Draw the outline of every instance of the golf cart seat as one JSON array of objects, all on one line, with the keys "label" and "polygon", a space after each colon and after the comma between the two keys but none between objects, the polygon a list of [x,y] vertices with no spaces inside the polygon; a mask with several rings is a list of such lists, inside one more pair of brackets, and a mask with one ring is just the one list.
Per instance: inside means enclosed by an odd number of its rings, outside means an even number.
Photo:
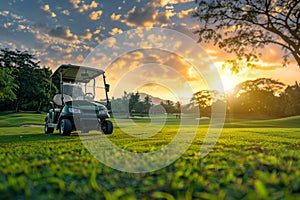
[{"label": "golf cart seat", "polygon": [[[54,103],[59,106],[63,105],[62,104],[61,98],[61,94],[56,94],[53,98]],[[72,97],[68,95],[64,94],[63,93],[64,102],[72,101]]]}]

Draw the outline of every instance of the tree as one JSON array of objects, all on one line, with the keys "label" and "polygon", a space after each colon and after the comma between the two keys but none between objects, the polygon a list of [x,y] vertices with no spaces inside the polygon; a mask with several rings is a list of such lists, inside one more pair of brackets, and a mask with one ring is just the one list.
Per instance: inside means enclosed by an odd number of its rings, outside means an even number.
[{"label": "tree", "polygon": [[195,0],[198,4],[198,8],[193,16],[198,18],[202,26],[196,32],[199,36],[199,42],[212,42],[220,48],[230,53],[235,53],[238,59],[237,61],[231,60],[227,62],[232,71],[237,72],[241,69],[239,64],[242,60],[246,60],[248,67],[253,66],[250,61],[256,61],[259,54],[257,50],[271,44],[279,45],[284,51],[283,59],[286,66],[287,58],[292,55],[300,68],[300,2],[293,0],[237,0],[233,1],[223,0]]},{"label": "tree", "polygon": [[124,95],[120,98],[115,98],[113,97],[111,101],[111,109],[114,116],[120,116],[124,117],[124,114],[126,118],[129,118],[129,113],[130,115],[129,108],[129,102],[130,94],[124,91]]},{"label": "tree", "polygon": [[13,79],[13,85],[16,85],[14,92],[15,98],[13,102],[15,111],[18,112],[22,106],[27,110],[35,107],[39,113],[42,104],[49,100],[49,77],[51,73],[50,69],[45,67],[41,68],[38,62],[34,56],[26,51],[23,52],[18,50],[14,51],[7,49],[0,49],[0,64],[1,68],[8,72],[11,72],[11,76]]},{"label": "tree", "polygon": [[176,105],[174,105],[174,102],[170,100],[166,100],[166,103],[162,102],[160,104],[165,110],[167,113],[175,113],[177,112]]},{"label": "tree", "polygon": [[218,102],[219,104],[219,101],[224,102],[225,102],[225,98],[224,93],[214,90],[210,91],[211,90],[200,90],[194,94],[190,101],[193,104],[198,106],[200,111],[200,115],[203,116],[211,116],[211,108],[213,104]]},{"label": "tree", "polygon": [[144,106],[144,112],[148,113],[151,106],[152,106],[152,102],[151,98],[147,95],[144,97],[143,106],[144,104],[143,108]]},{"label": "tree", "polygon": [[18,87],[14,82],[14,80],[9,69],[0,68],[0,101],[11,101],[16,100],[16,97],[15,92]]},{"label": "tree", "polygon": [[140,100],[140,96],[138,92],[134,93],[136,94],[132,93],[130,94],[129,103],[129,111],[131,115],[134,110],[135,103],[136,105]]},{"label": "tree", "polygon": [[269,92],[276,96],[278,96],[283,92],[285,88],[285,84],[281,82],[272,79],[266,78],[257,78],[259,79],[252,80],[248,80],[238,84],[231,90],[231,95],[233,95],[236,97],[237,97],[243,93],[249,91],[261,91],[261,90]]},{"label": "tree", "polygon": [[241,83],[236,86],[232,91],[227,94],[227,99],[231,114],[240,114],[249,117],[267,117],[280,117],[284,116],[285,103],[283,95],[283,92],[285,88],[284,84],[278,81],[272,79],[264,78],[260,78],[255,80],[248,80]]},{"label": "tree", "polygon": [[180,113],[181,111],[181,105],[179,101],[177,101],[175,105],[175,108],[176,112]]},{"label": "tree", "polygon": [[286,99],[285,113],[287,116],[300,115],[300,83],[299,85],[296,81],[295,84],[296,85],[289,86],[286,88],[284,92]]},{"label": "tree", "polygon": [[[47,105],[49,104],[50,92],[49,93],[50,80],[49,78],[52,73],[52,71],[48,68],[42,67],[44,68],[39,69],[35,71],[35,76],[38,77],[38,81],[36,84],[35,90],[34,91],[34,95],[33,95],[36,99],[36,101],[33,101],[34,105],[37,109],[37,112],[41,112],[41,109],[42,105]],[[57,89],[54,84],[53,86],[52,84],[52,90],[54,94],[56,94],[58,90]]]}]

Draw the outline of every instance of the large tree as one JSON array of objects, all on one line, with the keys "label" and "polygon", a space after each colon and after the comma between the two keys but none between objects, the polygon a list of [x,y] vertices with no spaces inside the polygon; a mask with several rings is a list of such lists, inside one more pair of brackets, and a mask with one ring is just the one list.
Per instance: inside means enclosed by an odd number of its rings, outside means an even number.
[{"label": "large tree", "polygon": [[[8,49],[0,49],[0,67],[2,72],[6,73],[5,75],[8,81],[11,81],[14,88],[14,90],[7,90],[5,94],[10,94],[7,92],[14,92],[10,96],[16,98],[8,99],[6,100],[13,100],[14,106],[15,111],[18,112],[22,106],[25,110],[34,108],[39,112],[42,104],[49,100],[49,78],[51,71],[49,68],[41,67],[40,66],[34,55],[31,54],[26,51],[21,51],[17,50],[13,51]],[[9,78],[10,75],[13,78]]]},{"label": "large tree", "polygon": [[230,109],[230,113],[233,114],[243,115],[246,117],[280,117],[284,116],[284,111],[286,103],[283,94],[284,90],[286,86],[281,82],[272,79],[264,78],[260,78],[255,80],[248,80],[243,82],[239,84],[233,89],[228,93],[227,98],[228,105]]},{"label": "large tree", "polygon": [[230,53],[235,53],[237,57],[237,62],[230,60],[227,62],[233,71],[238,72],[240,68],[236,63],[245,59],[250,66],[251,61],[257,60],[259,53],[257,50],[271,44],[279,45],[284,51],[284,64],[287,64],[287,59],[291,54],[300,68],[300,4],[299,0],[195,0],[198,4],[198,9],[193,15],[200,20],[201,28],[196,32],[199,36],[199,42],[212,42],[220,48]]},{"label": "large tree", "polygon": [[284,92],[285,98],[286,98],[286,102],[285,115],[290,116],[296,115],[300,115],[300,83],[299,85],[296,81],[295,85],[289,86],[288,86]]}]

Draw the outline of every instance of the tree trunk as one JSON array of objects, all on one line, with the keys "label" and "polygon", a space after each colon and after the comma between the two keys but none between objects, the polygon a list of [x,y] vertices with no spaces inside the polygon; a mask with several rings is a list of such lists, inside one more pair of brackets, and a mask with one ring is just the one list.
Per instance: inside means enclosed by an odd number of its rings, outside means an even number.
[{"label": "tree trunk", "polygon": [[37,113],[41,113],[41,108],[42,102],[39,102],[38,105],[37,112],[36,110]]},{"label": "tree trunk", "polygon": [[16,102],[15,112],[18,113],[20,110],[19,111],[20,107],[19,109],[20,105],[20,101],[18,99]]}]

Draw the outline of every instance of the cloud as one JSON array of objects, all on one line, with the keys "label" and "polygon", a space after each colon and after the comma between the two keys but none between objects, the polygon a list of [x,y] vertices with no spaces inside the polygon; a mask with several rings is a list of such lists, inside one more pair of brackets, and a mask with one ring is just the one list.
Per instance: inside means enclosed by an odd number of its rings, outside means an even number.
[{"label": "cloud", "polygon": [[84,1],[78,0],[70,0],[70,3],[74,6],[72,7],[78,9],[78,12],[82,13],[83,12],[88,10],[97,8],[99,4],[100,3],[98,3],[95,1],[93,1],[89,4],[84,4]]},{"label": "cloud", "polygon": [[68,16],[70,15],[70,12],[66,9],[61,12],[61,13]]},{"label": "cloud", "polygon": [[175,4],[184,3],[195,2],[195,0],[169,0],[168,3],[171,4]]},{"label": "cloud", "polygon": [[98,29],[97,29],[92,33],[94,34],[98,34],[102,31]]},{"label": "cloud", "polygon": [[169,2],[169,0],[153,0],[148,3],[150,5],[148,6],[155,7],[162,7],[168,4]]},{"label": "cloud", "polygon": [[53,18],[57,16],[56,15],[55,13],[51,11],[50,6],[47,4],[46,4],[40,8],[42,9],[42,10],[45,15]]},{"label": "cloud", "polygon": [[122,14],[117,14],[117,15],[114,13],[113,13],[110,18],[112,19],[110,20],[117,21],[120,19],[121,15]]},{"label": "cloud", "polygon": [[43,32],[48,32],[49,31],[49,27],[48,23],[44,22],[40,22],[33,24],[32,27],[37,29]]},{"label": "cloud", "polygon": [[21,30],[25,29],[27,27],[24,25],[20,25],[22,24],[18,25],[18,28]]},{"label": "cloud", "polygon": [[3,26],[5,28],[7,28],[13,25],[11,22],[6,22],[8,23],[4,23]]},{"label": "cloud", "polygon": [[136,8],[138,7],[134,6],[125,16],[125,20],[122,20],[129,26],[144,26],[151,27],[156,24],[163,25],[164,25],[168,24],[170,20],[170,16],[172,16],[172,11],[164,10],[166,11],[158,11],[158,9],[156,8],[163,6],[165,1],[152,1],[148,3],[147,3],[145,7]]},{"label": "cloud", "polygon": [[184,10],[183,10],[177,14],[178,18],[181,19],[191,14],[194,10],[194,8],[190,8],[192,9]]},{"label": "cloud", "polygon": [[84,60],[84,57],[82,55],[78,55],[76,58],[76,60],[80,62]]},{"label": "cloud", "polygon": [[123,30],[118,28],[113,28],[109,33],[112,35],[119,34],[123,33]]},{"label": "cloud", "polygon": [[43,6],[42,5],[42,10],[46,11],[50,11],[50,8],[48,4],[47,4]]},{"label": "cloud", "polygon": [[92,1],[89,7],[92,8],[97,8],[98,7],[98,3],[94,1]]},{"label": "cloud", "polygon": [[69,0],[69,1],[73,6],[73,8],[79,8],[79,3],[80,5],[81,0]]},{"label": "cloud", "polygon": [[103,12],[102,10],[97,10],[99,11],[93,11],[89,16],[91,20],[96,20],[100,19],[101,16]]},{"label": "cloud", "polygon": [[51,36],[65,40],[69,40],[69,41],[77,39],[77,36],[72,34],[70,29],[67,29],[61,26],[57,26],[56,28],[52,29],[47,33]]},{"label": "cloud", "polygon": [[85,34],[81,36],[81,38],[91,40],[91,39],[93,35],[90,31],[90,29],[86,29]]},{"label": "cloud", "polygon": [[0,11],[0,15],[7,17],[9,13],[9,11],[5,10],[7,11]]}]

